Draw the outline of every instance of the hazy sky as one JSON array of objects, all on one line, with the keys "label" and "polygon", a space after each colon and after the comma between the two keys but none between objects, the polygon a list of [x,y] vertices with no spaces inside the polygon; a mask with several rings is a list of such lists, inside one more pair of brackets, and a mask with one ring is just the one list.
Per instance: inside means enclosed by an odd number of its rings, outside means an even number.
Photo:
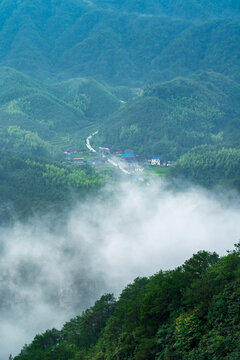
[{"label": "hazy sky", "polygon": [[234,244],[240,240],[240,208],[237,203],[239,197],[235,194],[224,194],[221,190],[214,194],[195,187],[176,192],[167,189],[160,183],[149,185],[137,185],[134,181],[117,185],[115,189],[108,190],[106,199],[101,198],[79,204],[58,223],[50,215],[40,219],[34,219],[27,224],[16,224],[9,229],[1,229],[0,246],[1,255],[0,264],[0,309],[1,313],[0,332],[0,360],[6,360],[11,352],[16,355],[25,343],[29,343],[37,332],[42,332],[48,328],[59,327],[72,316],[80,314],[83,309],[92,304],[103,292],[114,292],[117,296],[124,286],[138,276],[151,275],[161,269],[169,269],[181,264],[195,252],[202,250],[216,251],[223,255],[227,249],[232,249]]}]

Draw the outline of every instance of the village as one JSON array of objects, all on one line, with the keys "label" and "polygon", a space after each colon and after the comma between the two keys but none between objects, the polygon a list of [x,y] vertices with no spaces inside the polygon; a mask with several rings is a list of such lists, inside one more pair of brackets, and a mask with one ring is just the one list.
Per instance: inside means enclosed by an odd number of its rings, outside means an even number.
[{"label": "village", "polygon": [[168,171],[172,164],[172,162],[163,160],[161,156],[154,156],[148,157],[136,154],[133,149],[123,149],[112,146],[100,146],[97,150],[92,147],[90,142],[93,136],[98,134],[97,130],[86,139],[86,150],[79,152],[76,147],[70,147],[64,151],[65,158],[64,161],[71,164],[83,165],[87,164],[101,170],[101,168],[112,167],[117,168],[126,175],[130,175],[138,178],[138,180],[143,180],[145,176],[149,174],[149,173],[161,175],[165,175]]}]

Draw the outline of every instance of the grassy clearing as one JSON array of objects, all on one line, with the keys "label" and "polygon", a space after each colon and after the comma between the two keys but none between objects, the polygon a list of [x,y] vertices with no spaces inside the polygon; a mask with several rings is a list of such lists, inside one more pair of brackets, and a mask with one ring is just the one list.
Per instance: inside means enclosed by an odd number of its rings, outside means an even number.
[{"label": "grassy clearing", "polygon": [[85,160],[86,161],[88,161],[96,159],[96,154],[94,153],[90,154],[92,153],[87,153],[82,152],[75,154],[71,155],[72,158],[81,158]]},{"label": "grassy clearing", "polygon": [[144,176],[148,178],[160,176],[161,177],[168,175],[170,170],[170,167],[165,167],[153,166],[149,166],[145,168]]}]

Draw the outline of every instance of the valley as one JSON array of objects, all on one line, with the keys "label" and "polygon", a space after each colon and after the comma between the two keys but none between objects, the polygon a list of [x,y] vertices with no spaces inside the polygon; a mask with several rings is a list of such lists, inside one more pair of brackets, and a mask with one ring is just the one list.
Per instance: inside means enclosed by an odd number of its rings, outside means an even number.
[{"label": "valley", "polygon": [[168,360],[235,360],[240,358],[239,300],[240,166],[240,4],[233,0],[35,0],[2,0],[0,6],[0,360]]}]

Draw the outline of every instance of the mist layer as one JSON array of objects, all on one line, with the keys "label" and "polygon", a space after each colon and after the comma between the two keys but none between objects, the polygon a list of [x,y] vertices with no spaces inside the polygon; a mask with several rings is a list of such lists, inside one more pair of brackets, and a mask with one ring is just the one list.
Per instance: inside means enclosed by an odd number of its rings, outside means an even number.
[{"label": "mist layer", "polygon": [[178,191],[169,190],[163,183],[139,185],[133,182],[127,182],[105,190],[98,197],[79,204],[58,220],[51,215],[46,214],[45,218],[34,218],[26,224],[17,223],[9,229],[1,229],[0,247],[1,251],[0,268],[0,309],[1,313],[0,336],[0,359],[5,359],[11,353],[15,354],[38,333],[53,327],[59,327],[72,316],[79,314],[105,292],[114,292],[117,296],[122,288],[138,276],[148,276],[162,269],[166,270],[180,265],[199,250],[217,251],[221,256],[240,239],[240,207],[238,203],[239,197],[234,193],[225,194],[221,191],[209,192],[200,188],[193,187]]}]

